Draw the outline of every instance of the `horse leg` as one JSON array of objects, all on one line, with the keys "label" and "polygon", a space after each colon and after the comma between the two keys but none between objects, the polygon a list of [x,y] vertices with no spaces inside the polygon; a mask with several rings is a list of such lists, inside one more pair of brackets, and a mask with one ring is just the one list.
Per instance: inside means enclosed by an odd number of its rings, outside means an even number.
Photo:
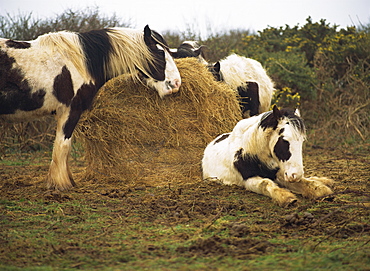
[{"label": "horse leg", "polygon": [[333,193],[330,187],[328,187],[334,185],[334,181],[328,178],[324,177],[308,177],[310,178],[303,177],[302,179],[297,182],[292,183],[283,181],[278,182],[281,184],[281,185],[294,192],[300,194],[304,197],[312,199],[329,195]]},{"label": "horse leg", "polygon": [[292,204],[296,202],[297,200],[296,196],[289,191],[283,188],[280,188],[276,183],[269,179],[265,178],[258,177],[254,177],[246,180],[244,185],[247,190],[252,191],[259,194],[262,194],[271,198],[280,206],[284,207]]},{"label": "horse leg", "polygon": [[68,159],[71,149],[71,137],[67,138],[66,137],[63,129],[65,124],[67,121],[70,110],[66,110],[58,116],[56,136],[52,155],[52,159],[49,170],[47,181],[47,188],[61,191],[69,189],[75,185],[72,176],[71,172],[68,165]]}]

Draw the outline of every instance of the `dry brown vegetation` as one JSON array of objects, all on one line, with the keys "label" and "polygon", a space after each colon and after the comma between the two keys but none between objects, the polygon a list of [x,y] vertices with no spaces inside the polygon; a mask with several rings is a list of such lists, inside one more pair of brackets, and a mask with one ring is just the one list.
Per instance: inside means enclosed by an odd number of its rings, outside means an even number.
[{"label": "dry brown vegetation", "polygon": [[123,76],[110,81],[101,90],[91,111],[86,113],[78,127],[77,138],[82,144],[85,151],[88,178],[105,176],[109,178],[115,178],[129,180],[145,180],[158,179],[162,181],[175,181],[183,176],[194,177],[199,177],[200,158],[206,145],[216,136],[226,131],[230,131],[241,117],[240,111],[235,92],[228,88],[226,84],[215,81],[204,65],[198,63],[196,59],[178,59],[177,64],[183,81],[180,93],[160,99],[155,91],[149,89],[143,85],[128,80]]}]

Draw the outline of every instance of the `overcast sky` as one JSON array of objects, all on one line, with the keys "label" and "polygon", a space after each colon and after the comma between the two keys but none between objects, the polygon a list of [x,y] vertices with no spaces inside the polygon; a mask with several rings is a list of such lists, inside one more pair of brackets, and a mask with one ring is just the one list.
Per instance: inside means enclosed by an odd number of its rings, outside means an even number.
[{"label": "overcast sky", "polygon": [[292,26],[305,24],[307,16],[311,16],[314,22],[324,19],[332,25],[336,24],[343,28],[353,25],[357,26],[361,24],[366,25],[370,23],[370,0],[222,0],[144,0],[62,0],[58,1],[50,0],[0,0],[0,15],[12,15],[33,13],[36,18],[49,18],[61,13],[67,9],[81,10],[87,7],[99,7],[100,12],[108,17],[114,13],[125,22],[130,21],[133,27],[142,28],[147,24],[152,28],[160,32],[168,30],[184,31],[188,28],[197,29],[204,35],[208,33],[207,26],[209,25],[214,32],[230,29],[238,29],[259,31],[269,26],[278,27],[287,25]]}]

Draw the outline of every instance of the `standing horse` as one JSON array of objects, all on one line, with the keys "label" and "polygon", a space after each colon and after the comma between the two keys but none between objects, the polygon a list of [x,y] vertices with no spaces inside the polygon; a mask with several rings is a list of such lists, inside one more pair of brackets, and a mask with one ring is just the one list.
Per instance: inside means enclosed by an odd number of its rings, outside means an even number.
[{"label": "standing horse", "polygon": [[295,202],[297,198],[291,191],[298,193],[307,198],[315,198],[328,195],[332,193],[328,185],[332,185],[333,181],[324,177],[304,177],[302,157],[302,145],[305,138],[305,126],[297,110],[283,109],[279,110],[275,105],[271,111],[239,121],[231,133],[221,135],[214,140],[206,147],[202,161],[203,179],[219,181],[229,185],[235,184],[244,187],[248,190],[271,197],[275,201],[281,206],[286,206]]},{"label": "standing horse", "polygon": [[220,61],[215,63],[210,69],[217,81],[223,81],[239,94],[241,99],[240,103],[242,112],[244,118],[260,114],[269,110],[273,93],[275,91],[273,82],[267,74],[259,61],[233,54]]},{"label": "standing horse", "polygon": [[180,75],[174,61],[170,55],[168,46],[161,35],[146,26],[143,31],[124,28],[111,28],[91,31],[85,33],[59,32],[43,35],[32,41],[27,42],[4,39],[0,39],[0,114],[2,119],[15,120],[29,120],[33,118],[52,114],[56,115],[57,123],[57,128],[51,163],[48,175],[47,185],[48,189],[65,190],[75,185],[68,164],[68,158],[71,148],[71,142],[72,134],[83,112],[89,108],[99,88],[108,80],[121,74],[128,74],[137,80],[143,79],[147,85],[156,89],[161,97],[178,91],[181,83]]}]

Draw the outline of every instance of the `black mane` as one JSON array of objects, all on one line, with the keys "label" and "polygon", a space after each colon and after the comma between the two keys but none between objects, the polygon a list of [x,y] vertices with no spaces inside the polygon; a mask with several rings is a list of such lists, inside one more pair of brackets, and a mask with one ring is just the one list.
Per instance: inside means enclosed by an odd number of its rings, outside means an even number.
[{"label": "black mane", "polygon": [[264,130],[267,128],[271,128],[275,130],[277,127],[279,120],[285,117],[289,120],[289,123],[291,123],[293,128],[298,132],[302,134],[306,134],[306,129],[303,120],[297,115],[296,115],[294,110],[289,108],[284,108],[280,110],[275,110],[264,113],[259,124],[260,127]]},{"label": "black mane", "polygon": [[110,29],[102,29],[100,30],[94,30],[87,32],[78,34],[81,44],[87,60],[87,67],[90,74],[94,79],[99,89],[106,81],[105,74],[104,66],[109,60],[109,55],[113,49],[109,38],[109,34]]}]

